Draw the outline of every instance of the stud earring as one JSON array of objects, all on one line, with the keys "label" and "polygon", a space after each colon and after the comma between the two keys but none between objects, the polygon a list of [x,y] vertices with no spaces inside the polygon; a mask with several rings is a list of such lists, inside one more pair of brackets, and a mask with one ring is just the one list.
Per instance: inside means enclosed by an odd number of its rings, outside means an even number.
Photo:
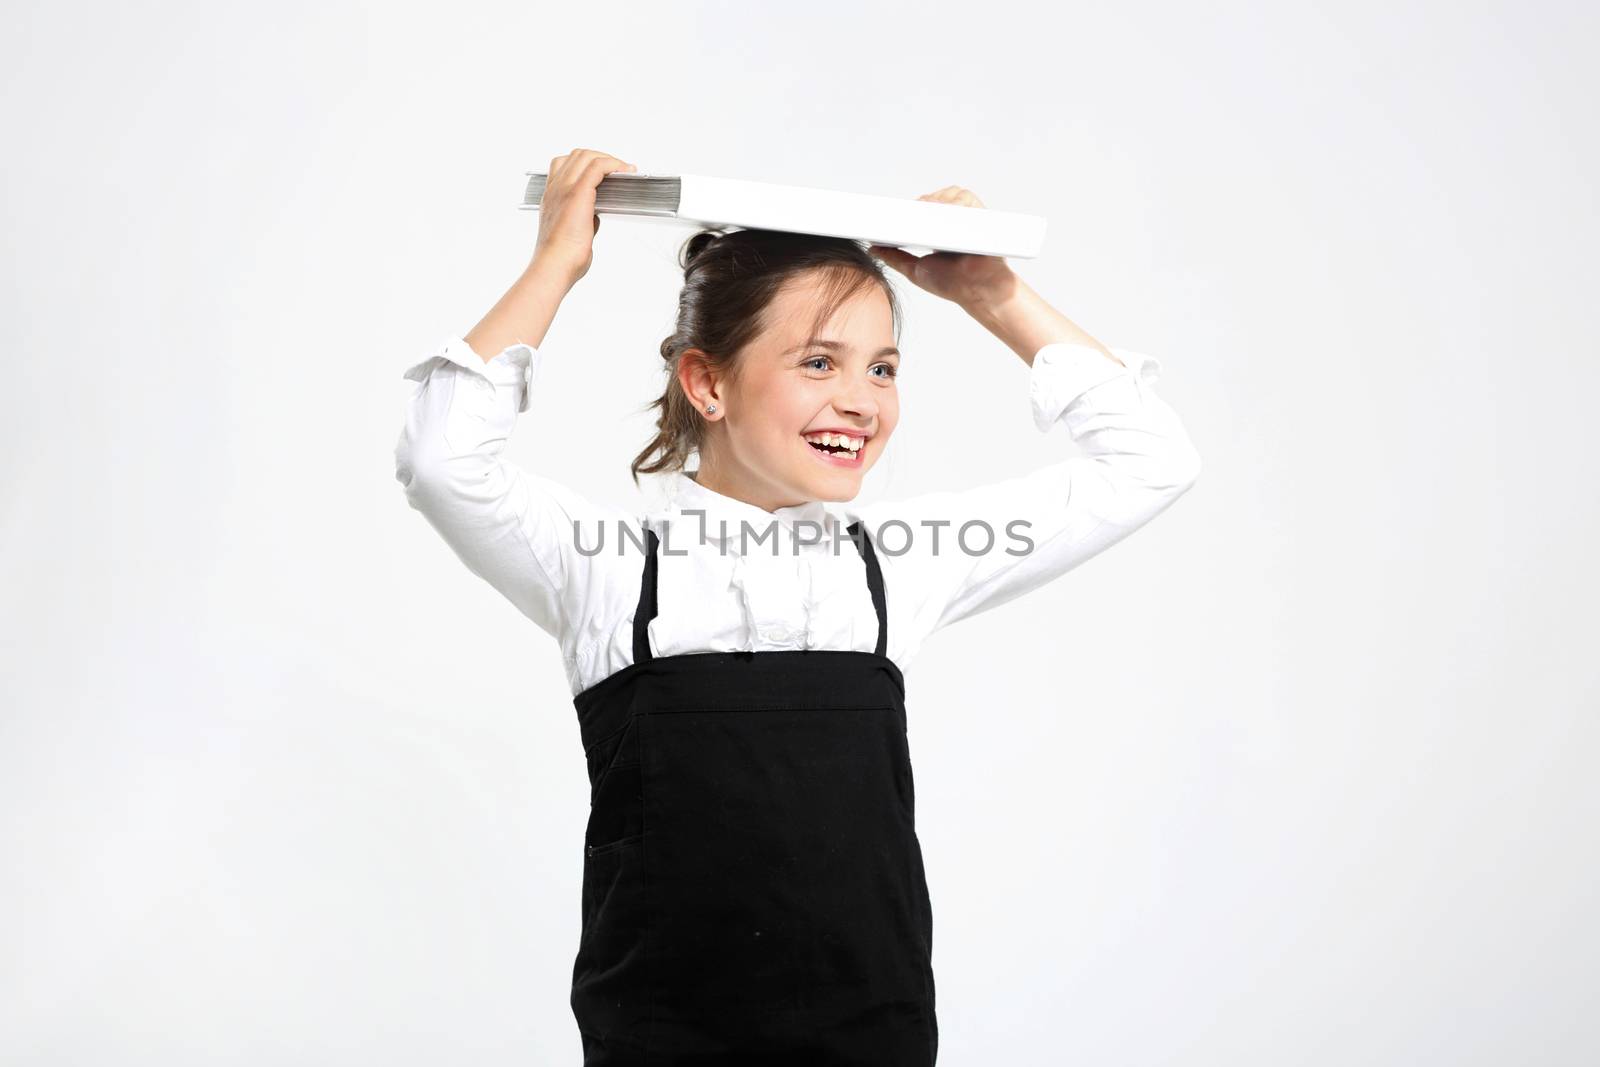
[{"label": "stud earring", "polygon": [[716,410],[716,403],[710,403],[705,410],[707,414],[714,414]]}]

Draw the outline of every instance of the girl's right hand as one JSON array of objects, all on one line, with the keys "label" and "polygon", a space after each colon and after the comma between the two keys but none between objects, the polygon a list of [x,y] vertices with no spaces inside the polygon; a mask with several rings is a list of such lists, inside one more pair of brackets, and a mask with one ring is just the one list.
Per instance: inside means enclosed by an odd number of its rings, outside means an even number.
[{"label": "girl's right hand", "polygon": [[565,275],[574,283],[585,275],[592,262],[594,234],[599,230],[600,218],[594,211],[597,186],[606,175],[614,171],[635,171],[636,167],[613,156],[590,149],[575,149],[572,153],[554,158],[550,162],[545,189],[539,209],[540,219],[534,263]]}]

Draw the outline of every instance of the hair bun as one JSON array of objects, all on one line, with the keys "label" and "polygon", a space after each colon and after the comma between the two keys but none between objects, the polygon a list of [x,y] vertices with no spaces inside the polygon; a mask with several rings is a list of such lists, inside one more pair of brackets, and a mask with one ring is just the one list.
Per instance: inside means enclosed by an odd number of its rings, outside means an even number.
[{"label": "hair bun", "polygon": [[723,232],[708,229],[699,231],[690,237],[686,243],[683,264],[685,270],[691,267],[700,256],[723,236]]}]

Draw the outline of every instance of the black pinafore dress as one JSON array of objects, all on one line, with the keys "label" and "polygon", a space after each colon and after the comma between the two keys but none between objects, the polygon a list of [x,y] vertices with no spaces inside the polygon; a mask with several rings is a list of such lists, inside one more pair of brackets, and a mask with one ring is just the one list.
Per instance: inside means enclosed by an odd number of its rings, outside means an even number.
[{"label": "black pinafore dress", "polygon": [[888,656],[884,583],[872,545],[857,522],[847,528],[864,561],[878,624],[877,651],[831,650],[742,651],[652,656],[646,626],[656,614],[657,534],[647,529],[648,550],[634,627],[634,662],[574,697],[592,785],[582,893],[582,931],[570,993],[588,1067],[763,1065],[932,1067],[937,1052],[931,906],[915,822],[902,673]]}]

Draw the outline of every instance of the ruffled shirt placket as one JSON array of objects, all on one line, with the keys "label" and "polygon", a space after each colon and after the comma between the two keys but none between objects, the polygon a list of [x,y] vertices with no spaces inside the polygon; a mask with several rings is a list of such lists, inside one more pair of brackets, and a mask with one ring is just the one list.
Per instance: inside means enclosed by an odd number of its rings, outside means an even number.
[{"label": "ruffled shirt placket", "polygon": [[[765,544],[754,557],[743,554],[735,556],[730,580],[737,589],[746,616],[747,632],[746,646],[749,651],[802,647],[810,629],[809,622],[812,608],[808,560],[793,556],[792,534],[786,526],[779,530],[776,553]],[[805,603],[806,622],[797,628],[794,619],[794,605]]]}]

